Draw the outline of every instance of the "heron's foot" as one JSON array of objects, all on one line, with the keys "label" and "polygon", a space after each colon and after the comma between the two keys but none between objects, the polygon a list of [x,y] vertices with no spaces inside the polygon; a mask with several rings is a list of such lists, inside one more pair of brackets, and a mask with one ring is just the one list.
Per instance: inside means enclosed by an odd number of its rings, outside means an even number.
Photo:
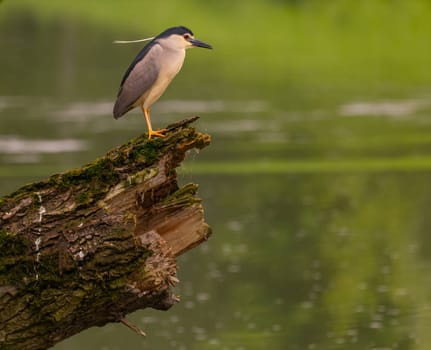
[{"label": "heron's foot", "polygon": [[160,137],[162,138],[166,136],[165,133],[166,133],[170,130],[166,129],[160,129],[158,130],[149,130],[148,133],[148,139],[151,139],[153,137]]}]

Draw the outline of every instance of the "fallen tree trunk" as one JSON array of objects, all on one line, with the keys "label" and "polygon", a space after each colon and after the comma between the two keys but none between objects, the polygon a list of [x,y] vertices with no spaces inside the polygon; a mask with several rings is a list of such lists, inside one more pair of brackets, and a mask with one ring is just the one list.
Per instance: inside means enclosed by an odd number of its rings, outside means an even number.
[{"label": "fallen tree trunk", "polygon": [[207,239],[211,230],[204,221],[202,205],[196,194],[197,186],[191,183],[179,189],[175,169],[184,158],[187,151],[194,148],[201,149],[210,143],[210,137],[189,126],[196,118],[173,125],[165,138],[149,140],[143,135],[111,151],[105,156],[81,168],[52,176],[44,181],[28,185],[0,200],[0,349],[45,349],[62,340],[92,326],[102,326],[109,322],[127,321],[123,317],[132,311],[148,307],[165,310],[178,301],[170,288],[178,282],[175,257]]}]

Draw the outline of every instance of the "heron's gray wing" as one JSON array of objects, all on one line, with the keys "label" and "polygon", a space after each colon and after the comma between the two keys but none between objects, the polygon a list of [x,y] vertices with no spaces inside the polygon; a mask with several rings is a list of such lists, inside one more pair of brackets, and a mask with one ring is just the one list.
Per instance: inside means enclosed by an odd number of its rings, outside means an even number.
[{"label": "heron's gray wing", "polygon": [[152,46],[151,50],[146,52],[146,55],[136,62],[134,61],[128,70],[121,86],[114,106],[113,114],[116,119],[120,117],[133,108],[136,101],[149,90],[156,80],[158,75],[158,71],[155,58],[161,47],[157,44]]}]

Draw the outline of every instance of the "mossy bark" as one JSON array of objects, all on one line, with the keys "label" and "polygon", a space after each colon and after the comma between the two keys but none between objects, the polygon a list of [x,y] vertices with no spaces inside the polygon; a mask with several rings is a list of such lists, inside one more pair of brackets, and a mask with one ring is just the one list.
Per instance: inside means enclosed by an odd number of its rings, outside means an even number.
[{"label": "mossy bark", "polygon": [[187,151],[194,148],[201,149],[210,143],[210,136],[197,131],[189,125],[195,118],[172,125],[165,138],[149,140],[143,135],[111,151],[105,156],[81,168],[52,176],[44,181],[28,185],[0,200],[0,349],[45,349],[62,340],[87,328],[121,320],[129,312],[148,307],[166,310],[178,300],[170,288],[177,283],[175,257],[207,239],[211,230],[204,220],[200,199],[196,195],[197,186],[192,183],[179,189],[175,169],[185,157]]}]

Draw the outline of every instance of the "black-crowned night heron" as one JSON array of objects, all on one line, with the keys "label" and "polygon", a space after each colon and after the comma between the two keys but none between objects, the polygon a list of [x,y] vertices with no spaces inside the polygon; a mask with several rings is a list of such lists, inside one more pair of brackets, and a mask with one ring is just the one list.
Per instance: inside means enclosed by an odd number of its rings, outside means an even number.
[{"label": "black-crowned night heron", "polygon": [[169,28],[157,36],[140,51],[127,70],[122,80],[113,111],[114,117],[117,119],[132,109],[136,107],[140,106],[144,114],[148,129],[148,137],[156,136],[163,137],[164,129],[155,131],[152,128],[150,116],[150,107],[164,92],[172,80],[180,70],[183,64],[185,57],[185,49],[193,47],[199,47],[211,49],[210,45],[195,39],[191,30],[185,27],[180,26]]}]

